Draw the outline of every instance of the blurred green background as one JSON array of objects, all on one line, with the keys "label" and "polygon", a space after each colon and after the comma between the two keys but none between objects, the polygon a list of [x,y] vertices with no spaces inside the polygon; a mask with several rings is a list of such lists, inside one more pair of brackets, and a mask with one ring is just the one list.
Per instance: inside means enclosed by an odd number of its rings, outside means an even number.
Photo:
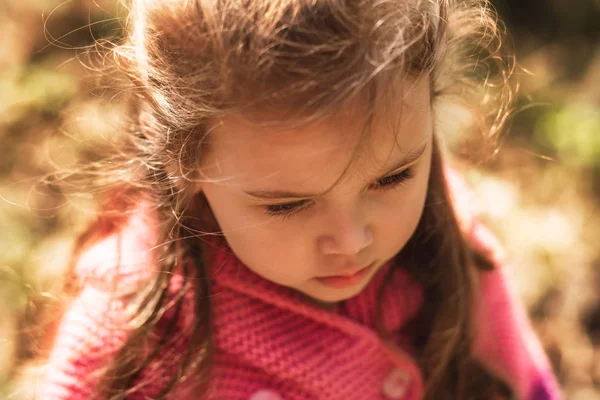
[{"label": "blurred green background", "polygon": [[[476,211],[503,241],[511,258],[516,290],[527,306],[535,328],[549,354],[567,399],[600,400],[600,214],[600,0],[497,0],[492,2],[508,25],[521,68],[519,107],[498,155],[487,165],[463,167],[476,195]],[[121,108],[110,91],[96,90],[90,73],[78,52],[103,37],[120,35],[123,14],[112,1],[60,0],[0,0],[0,218],[1,224],[0,245],[0,398],[29,399],[40,371],[31,361],[44,341],[44,331],[36,330],[40,320],[52,318],[51,308],[57,304],[74,237],[92,216],[93,197],[71,197],[47,174],[91,157],[93,148],[117,134]]]}]

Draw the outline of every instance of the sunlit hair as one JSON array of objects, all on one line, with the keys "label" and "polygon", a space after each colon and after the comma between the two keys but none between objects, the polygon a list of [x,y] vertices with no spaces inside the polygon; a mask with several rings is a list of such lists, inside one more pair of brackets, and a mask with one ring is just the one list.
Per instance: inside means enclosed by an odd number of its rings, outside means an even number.
[{"label": "sunlit hair", "polygon": [[[109,51],[114,62],[105,71],[129,96],[129,124],[124,131],[118,152],[89,165],[90,185],[107,193],[98,222],[82,237],[80,251],[96,236],[115,229],[142,195],[157,209],[160,233],[160,269],[136,312],[138,322],[126,344],[103,369],[98,397],[124,399],[142,370],[157,359],[160,349],[170,345],[164,337],[149,354],[142,350],[167,304],[167,283],[175,269],[181,270],[185,279],[182,292],[193,289],[196,319],[189,335],[189,346],[180,361],[181,366],[161,395],[165,395],[184,377],[197,377],[199,391],[208,385],[213,350],[209,277],[203,256],[202,235],[218,231],[205,199],[193,189],[202,178],[201,167],[215,120],[234,113],[250,113],[278,106],[287,120],[303,122],[333,114],[354,98],[365,99],[367,117],[374,117],[379,99],[402,91],[402,85],[414,78],[425,77],[430,81],[435,136],[431,176],[424,214],[415,234],[397,257],[396,268],[405,268],[423,287],[426,295],[423,310],[407,327],[418,343],[417,359],[426,383],[426,399],[467,398],[493,390],[492,380],[471,358],[473,328],[472,313],[477,268],[492,268],[484,255],[475,252],[461,233],[449,197],[443,173],[442,144],[448,144],[459,152],[474,146],[462,147],[456,143],[479,143],[484,149],[493,149],[509,111],[513,95],[510,77],[514,63],[503,55],[502,27],[486,1],[400,0],[137,0],[127,4],[127,38]],[[467,137],[451,141],[466,115],[472,127]],[[174,307],[181,307],[181,296]]]}]

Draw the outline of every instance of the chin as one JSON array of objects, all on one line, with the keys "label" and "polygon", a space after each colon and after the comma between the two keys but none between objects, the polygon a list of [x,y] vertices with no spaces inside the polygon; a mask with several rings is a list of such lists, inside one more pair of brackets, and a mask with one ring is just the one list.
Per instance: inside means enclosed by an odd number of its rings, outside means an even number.
[{"label": "chin", "polygon": [[315,282],[313,284],[318,287],[312,287],[313,290],[300,290],[303,294],[320,303],[335,303],[347,300],[360,294],[369,282],[363,283],[357,286],[346,288],[334,288],[320,287],[321,285]]}]

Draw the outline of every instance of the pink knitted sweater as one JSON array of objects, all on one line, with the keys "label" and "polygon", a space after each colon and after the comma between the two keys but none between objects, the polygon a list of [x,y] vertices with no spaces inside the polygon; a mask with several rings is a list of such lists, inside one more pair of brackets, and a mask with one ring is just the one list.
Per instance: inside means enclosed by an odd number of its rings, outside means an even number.
[{"label": "pink knitted sweater", "polygon": [[[380,300],[378,291],[386,268],[382,269],[359,295],[342,303],[334,310],[319,309],[309,304],[296,292],[268,281],[250,271],[223,245],[216,247],[210,256],[212,271],[212,303],[214,310],[216,351],[208,398],[232,400],[385,399],[415,400],[422,398],[423,384],[419,370],[413,360],[409,337],[395,337],[395,346],[384,345],[375,330],[376,301],[383,301],[385,328],[397,330],[418,311],[422,301],[421,289],[399,268]],[[75,268],[83,287],[68,309],[62,321],[49,361],[46,378],[39,392],[39,399],[90,399],[97,381],[94,371],[116,351],[129,334],[128,315],[130,303],[154,274],[155,252],[152,248],[155,238],[153,215],[141,206],[122,229],[96,243],[83,254]],[[524,309],[508,288],[507,270],[499,263],[495,271],[480,273],[480,293],[476,306],[477,324],[475,351],[478,359],[493,373],[508,383],[519,400],[560,400],[559,390],[546,357],[531,328]],[[179,333],[170,338],[172,345],[159,356],[164,363],[148,366],[138,380],[140,384],[127,399],[155,399],[172,370],[173,363],[183,352],[187,342],[186,329],[194,317],[190,293],[177,319]],[[497,260],[501,257],[493,239],[481,225],[469,220],[465,225],[477,244],[493,251]],[[184,382],[177,387],[169,398],[181,400],[198,399]],[[157,335],[161,335],[164,320],[175,317],[170,309],[157,324]],[[170,293],[176,293],[181,283],[181,277],[176,275],[171,280]]]}]

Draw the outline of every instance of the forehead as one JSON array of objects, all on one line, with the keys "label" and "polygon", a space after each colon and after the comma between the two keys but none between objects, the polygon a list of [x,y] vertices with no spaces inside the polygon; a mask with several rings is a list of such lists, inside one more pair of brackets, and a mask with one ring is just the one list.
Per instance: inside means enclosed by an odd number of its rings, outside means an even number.
[{"label": "forehead", "polygon": [[408,86],[401,100],[379,104],[369,125],[365,101],[352,101],[334,114],[306,123],[297,123],[281,120],[276,112],[259,115],[232,115],[217,121],[209,136],[209,152],[202,167],[208,177],[225,178],[237,183],[256,185],[264,184],[277,186],[283,184],[297,185],[310,184],[325,181],[332,183],[349,167],[366,174],[374,173],[399,159],[402,155],[423,143],[429,134],[430,115],[429,86],[426,79]]}]

